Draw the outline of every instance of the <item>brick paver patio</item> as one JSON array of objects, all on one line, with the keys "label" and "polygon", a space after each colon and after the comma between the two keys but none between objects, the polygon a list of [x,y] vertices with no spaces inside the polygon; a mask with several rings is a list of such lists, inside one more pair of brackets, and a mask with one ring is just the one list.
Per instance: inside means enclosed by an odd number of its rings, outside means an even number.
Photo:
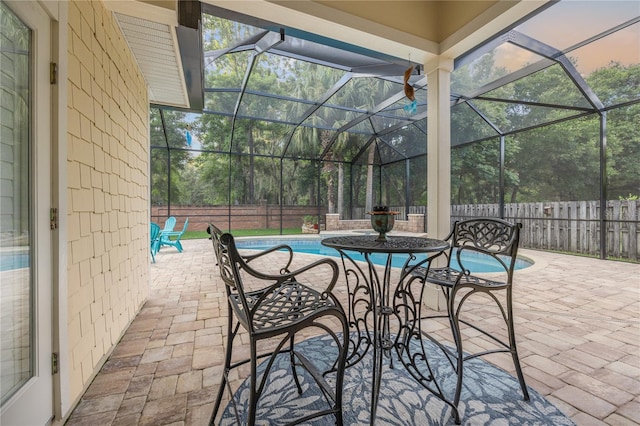
[{"label": "brick paver patio", "polygon": [[[640,265],[535,251],[521,250],[521,254],[535,260],[535,266],[516,272],[514,294],[517,339],[527,384],[546,397],[579,425],[625,425],[640,424]],[[217,274],[211,242],[207,240],[184,240],[184,253],[165,248],[157,255],[157,263],[151,265],[151,285],[149,298],[85,393],[69,420],[67,425],[206,425],[209,420],[222,371],[223,355],[223,337],[226,333],[226,309],[224,287]],[[513,373],[513,367],[509,357],[503,354],[484,358]],[[465,350],[485,344],[481,338],[469,333],[465,337]],[[496,314],[477,303],[470,314],[485,317]],[[432,324],[431,329],[447,338],[449,334],[444,325]],[[240,374],[234,373],[232,386],[237,387],[246,373],[245,368]],[[296,265],[310,262],[310,256],[296,254]]]}]

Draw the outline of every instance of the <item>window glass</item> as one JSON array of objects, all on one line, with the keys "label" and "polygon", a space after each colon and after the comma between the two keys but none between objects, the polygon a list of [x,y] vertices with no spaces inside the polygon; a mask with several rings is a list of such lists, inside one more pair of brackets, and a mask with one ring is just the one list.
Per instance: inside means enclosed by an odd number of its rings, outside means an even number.
[{"label": "window glass", "polygon": [[30,185],[31,167],[31,116],[32,106],[30,100],[32,93],[30,81],[31,31],[4,3],[0,3],[0,37],[2,49],[0,60],[2,75],[0,82],[0,124],[2,135],[0,142],[0,225],[0,310],[1,314],[0,325],[3,334],[0,357],[2,372],[0,381],[1,399],[3,403],[18,391],[33,375],[33,299],[31,263],[31,220],[32,214]]}]

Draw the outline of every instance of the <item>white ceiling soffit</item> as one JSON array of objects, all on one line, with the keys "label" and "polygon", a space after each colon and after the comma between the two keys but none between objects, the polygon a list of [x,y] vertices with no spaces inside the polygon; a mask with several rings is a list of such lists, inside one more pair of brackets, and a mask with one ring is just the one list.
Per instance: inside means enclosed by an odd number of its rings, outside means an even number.
[{"label": "white ceiling soffit", "polygon": [[149,103],[188,108],[189,103],[180,60],[180,55],[174,26],[163,23],[159,23],[136,17],[115,12],[114,14],[127,41],[134,55],[149,88]]}]

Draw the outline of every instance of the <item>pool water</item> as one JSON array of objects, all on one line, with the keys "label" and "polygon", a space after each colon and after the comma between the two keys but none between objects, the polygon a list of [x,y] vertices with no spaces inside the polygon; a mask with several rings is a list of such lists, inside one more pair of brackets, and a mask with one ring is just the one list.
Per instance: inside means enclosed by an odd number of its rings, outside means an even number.
[{"label": "pool water", "polygon": [[[335,249],[323,246],[320,238],[253,238],[249,239],[238,239],[236,242],[238,249],[263,250],[278,245],[285,244],[290,246],[294,252],[327,256],[340,257],[339,252]],[[500,272],[504,269],[493,259],[479,253],[475,253],[467,252],[462,255],[464,265],[472,272],[476,273],[481,272]],[[382,253],[373,253],[370,257],[374,264],[383,265],[386,263],[387,255]],[[407,255],[395,254],[392,260],[392,267],[402,267],[407,258]],[[518,257],[516,261],[515,269],[522,269],[532,265],[532,262]],[[357,252],[350,252],[349,253],[353,260],[364,261],[364,256]],[[424,260],[426,255],[417,254],[417,261]],[[454,258],[451,266],[459,268]]]},{"label": "pool water", "polygon": [[29,267],[30,263],[30,257],[28,253],[20,252],[16,253],[14,252],[12,253],[6,253],[0,254],[0,271],[5,271]]}]

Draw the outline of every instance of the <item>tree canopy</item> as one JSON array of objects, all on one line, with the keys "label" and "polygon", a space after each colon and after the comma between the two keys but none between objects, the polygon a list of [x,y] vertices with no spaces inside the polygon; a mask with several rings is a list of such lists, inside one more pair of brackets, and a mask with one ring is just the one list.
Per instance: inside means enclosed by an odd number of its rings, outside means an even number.
[{"label": "tree canopy", "polygon": [[[313,108],[313,103],[346,75],[343,71],[302,61],[290,61],[276,55],[244,52],[221,56],[207,64],[207,87],[215,88],[204,107],[210,112],[195,114],[164,110],[165,130],[157,109],[152,109],[152,203],[170,203],[188,205],[252,204],[264,199],[267,203],[289,205],[325,205],[329,211],[343,211],[346,198],[353,200],[351,207],[380,202],[393,205],[426,204],[426,126],[408,125],[391,133],[371,137],[375,116],[347,132],[338,132],[352,117],[351,105],[359,105],[364,112],[398,89],[397,84],[385,79],[354,77],[326,102],[338,108],[320,107],[301,124],[295,123]],[[640,196],[640,65],[624,65],[614,62],[591,73],[585,80],[606,108],[588,114],[584,98],[559,65],[553,65],[452,107],[452,204],[500,202],[500,134],[504,137],[505,160],[504,173],[505,202],[591,200],[599,198],[602,125],[606,136],[607,196],[612,199]],[[480,81],[506,74],[506,70],[496,67],[492,55],[486,55],[465,73],[454,74],[454,87],[462,91]],[[185,145],[187,129],[199,143],[198,149]],[[245,99],[239,101],[237,88],[247,77]],[[387,161],[398,153],[407,160]],[[240,116],[233,115],[228,108],[242,109]],[[220,26],[219,31],[233,31],[237,28]],[[210,50],[220,49],[212,39]],[[286,99],[310,100],[306,102],[282,101]],[[257,70],[247,75],[247,67]]]}]

